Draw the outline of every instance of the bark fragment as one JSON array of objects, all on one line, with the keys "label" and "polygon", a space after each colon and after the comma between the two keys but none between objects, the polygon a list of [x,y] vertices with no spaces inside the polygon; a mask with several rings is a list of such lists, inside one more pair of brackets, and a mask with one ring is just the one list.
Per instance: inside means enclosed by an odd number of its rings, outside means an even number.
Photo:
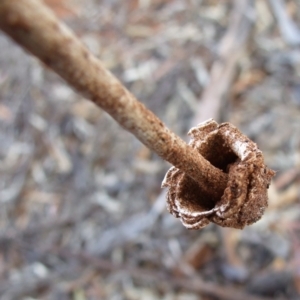
[{"label": "bark fragment", "polygon": [[264,163],[262,152],[258,149],[257,145],[244,135],[235,127],[229,123],[218,124],[212,119],[200,124],[189,131],[191,138],[190,145],[195,149],[214,166],[229,174],[228,177],[227,185],[221,198],[214,197],[212,193],[208,192],[182,171],[174,167],[168,171],[161,186],[170,188],[167,195],[167,206],[170,213],[181,219],[182,223],[189,229],[200,229],[212,222],[224,227],[231,227],[240,229],[259,220],[263,214],[268,203],[267,190],[269,186],[271,179],[275,174],[275,172],[267,168]]}]

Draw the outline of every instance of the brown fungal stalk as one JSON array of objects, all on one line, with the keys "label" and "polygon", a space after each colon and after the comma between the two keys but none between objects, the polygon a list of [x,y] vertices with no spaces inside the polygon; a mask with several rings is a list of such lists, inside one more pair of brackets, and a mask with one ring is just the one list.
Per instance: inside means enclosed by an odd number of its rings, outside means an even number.
[{"label": "brown fungal stalk", "polygon": [[[215,141],[206,152],[199,151],[196,141],[189,146],[181,139],[169,130],[159,119],[133,96],[103,65],[98,59],[94,57],[69,29],[56,18],[53,12],[49,9],[39,0],[0,0],[0,28],[14,40],[62,77],[70,86],[109,113],[120,125],[133,134],[150,149],[174,166],[174,170],[169,172],[164,184],[170,187],[168,200],[170,211],[176,215],[181,216],[179,210],[176,199],[178,190],[174,186],[173,179],[179,177],[186,182],[190,181],[193,188],[197,186],[202,193],[207,196],[207,200],[212,202],[207,206],[211,209],[215,209],[213,214],[207,213],[207,219],[216,222],[217,215],[221,218],[231,216],[230,211],[224,197],[232,187],[228,187],[228,182],[234,186],[235,182],[226,168],[225,160],[220,167],[214,160],[219,161],[219,157],[211,158],[223,154],[217,150],[221,142]],[[241,207],[240,201],[244,201],[235,194],[230,196],[235,207]],[[234,227],[242,227],[229,222],[219,222],[221,226],[234,225]],[[241,187],[246,189],[249,185],[254,184],[255,179]],[[247,171],[241,173],[243,178],[247,178],[249,171],[246,167]],[[234,160],[234,154],[229,154],[233,157],[227,162],[231,164]],[[240,168],[240,166],[233,164],[230,169]],[[266,176],[268,182],[271,174],[268,170]],[[237,196],[237,204],[232,199]],[[202,226],[188,226],[192,228],[197,228]],[[189,224],[192,222],[188,221],[183,224]],[[171,197],[170,193],[176,195]]]}]

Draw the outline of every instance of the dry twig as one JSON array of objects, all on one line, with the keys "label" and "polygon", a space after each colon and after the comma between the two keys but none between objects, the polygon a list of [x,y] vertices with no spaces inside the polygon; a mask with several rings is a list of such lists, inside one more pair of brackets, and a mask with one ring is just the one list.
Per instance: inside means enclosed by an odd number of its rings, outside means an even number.
[{"label": "dry twig", "polygon": [[283,1],[281,0],[269,0],[269,3],[276,18],[278,22],[279,28],[283,39],[288,45],[293,46],[299,46],[300,42],[300,32],[297,26],[289,16],[287,12]]},{"label": "dry twig", "polygon": [[251,31],[254,19],[253,4],[253,0],[241,0],[236,2],[235,2],[233,11],[231,17],[231,21],[229,27],[219,44],[217,52],[218,56],[217,60],[213,63],[210,74],[210,80],[202,95],[200,105],[201,109],[198,110],[194,118],[194,124],[202,122],[209,118],[219,119],[222,102],[228,91],[237,70],[237,64],[244,50]]}]

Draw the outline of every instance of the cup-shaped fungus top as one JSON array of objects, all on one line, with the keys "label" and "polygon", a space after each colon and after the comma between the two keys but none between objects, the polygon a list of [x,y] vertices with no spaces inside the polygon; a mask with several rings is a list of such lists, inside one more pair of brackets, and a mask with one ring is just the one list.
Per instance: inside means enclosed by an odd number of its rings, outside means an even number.
[{"label": "cup-shaped fungus top", "polygon": [[257,145],[244,135],[235,127],[229,123],[218,124],[213,120],[209,120],[191,129],[188,133],[191,137],[190,145],[194,148],[198,150],[201,155],[213,165],[228,174],[228,181],[222,197],[219,199],[215,199],[195,181],[179,169],[172,167],[167,173],[162,183],[162,187],[168,187],[167,202],[167,207],[170,213],[181,219],[182,223],[189,229],[199,229],[205,227],[210,221],[224,227],[242,228],[259,220],[263,214],[268,203],[267,191],[272,177],[274,176],[275,172],[267,168],[264,163],[262,152],[258,149]]}]

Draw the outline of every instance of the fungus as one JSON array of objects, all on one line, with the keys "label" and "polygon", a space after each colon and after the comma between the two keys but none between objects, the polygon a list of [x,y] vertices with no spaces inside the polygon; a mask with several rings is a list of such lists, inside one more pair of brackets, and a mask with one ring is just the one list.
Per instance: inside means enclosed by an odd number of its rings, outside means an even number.
[{"label": "fungus", "polygon": [[276,173],[272,170],[267,168],[264,162],[262,153],[254,142],[240,132],[236,127],[229,123],[218,124],[211,119],[194,127],[188,133],[191,137],[190,145],[195,149],[214,166],[222,170],[229,175],[226,187],[221,198],[217,199],[208,190],[203,190],[199,184],[182,171],[174,167],[170,168],[163,181],[162,186],[169,188],[167,195],[167,207],[170,213],[181,220],[184,226],[189,229],[200,229],[212,222],[224,227],[231,227],[241,229],[245,226],[252,224],[261,218],[268,204],[268,197],[267,192],[271,179]]},{"label": "fungus", "polygon": [[60,22],[51,10],[38,0],[1,0],[0,5],[0,28],[21,46],[34,55],[60,76],[72,87],[78,92],[87,97],[108,113],[125,129],[133,134],[150,149],[174,166],[168,171],[162,185],[169,188],[167,199],[167,205],[170,212],[181,220],[186,227],[192,229],[199,229],[211,222],[224,226],[239,228],[249,225],[260,219],[267,205],[267,189],[274,172],[265,166],[262,154],[255,144],[240,132],[233,125],[226,123],[218,125],[215,121],[210,120],[191,129],[189,133],[192,138],[189,146],[171,131],[150,111],[127,90],[112,73],[108,71],[100,61],[88,51],[83,44],[66,25]]}]

